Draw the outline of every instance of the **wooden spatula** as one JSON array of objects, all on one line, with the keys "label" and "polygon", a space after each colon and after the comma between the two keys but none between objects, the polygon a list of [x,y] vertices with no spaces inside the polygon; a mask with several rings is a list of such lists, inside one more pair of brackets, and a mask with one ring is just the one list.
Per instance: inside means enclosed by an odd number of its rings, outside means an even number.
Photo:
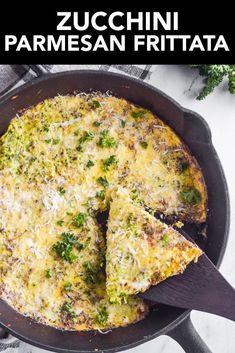
[{"label": "wooden spatula", "polygon": [[165,304],[180,308],[191,309],[212,313],[235,321],[235,290],[225,279],[220,273],[207,256],[203,253],[199,258],[197,263],[190,264],[183,274],[171,277],[146,291],[146,292],[139,294],[142,298],[150,300],[154,302]]}]

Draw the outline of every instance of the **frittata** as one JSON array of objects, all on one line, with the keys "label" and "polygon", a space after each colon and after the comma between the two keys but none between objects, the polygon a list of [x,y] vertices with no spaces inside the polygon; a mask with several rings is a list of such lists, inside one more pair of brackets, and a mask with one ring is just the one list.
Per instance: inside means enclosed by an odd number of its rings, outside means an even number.
[{"label": "frittata", "polygon": [[108,209],[112,192],[118,185],[129,191],[131,198],[154,210],[179,219],[199,223],[205,221],[207,196],[205,184],[200,169],[184,144],[172,129],[148,111],[117,97],[95,93],[87,94],[83,93],[72,96],[59,96],[43,101],[36,106],[19,113],[11,122],[6,133],[0,138],[0,296],[20,312],[46,324],[66,329],[84,330],[122,326],[142,319],[147,312],[147,306],[142,300],[134,297],[127,298],[126,303],[114,304],[109,302],[105,288],[104,258],[105,254],[104,236],[101,232],[96,221],[97,213]]},{"label": "frittata", "polygon": [[107,293],[112,303],[122,303],[131,295],[146,291],[151,285],[155,285],[169,277],[183,272],[188,264],[193,261],[196,262],[202,251],[194,244],[185,239],[180,233],[171,227],[157,219],[145,210],[139,205],[134,203],[130,198],[127,190],[119,188],[114,194],[110,207],[107,235],[106,270],[107,280]]}]

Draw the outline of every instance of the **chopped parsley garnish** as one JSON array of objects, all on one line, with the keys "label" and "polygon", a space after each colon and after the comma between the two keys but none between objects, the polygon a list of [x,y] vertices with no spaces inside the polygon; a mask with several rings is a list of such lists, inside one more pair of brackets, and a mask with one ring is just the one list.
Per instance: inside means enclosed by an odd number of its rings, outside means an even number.
[{"label": "chopped parsley garnish", "polygon": [[77,148],[78,151],[83,151],[87,142],[91,141],[94,138],[94,134],[92,132],[88,132],[86,131],[84,132],[82,137],[80,137],[79,142],[79,144]]},{"label": "chopped parsley garnish", "polygon": [[62,241],[59,241],[52,246],[52,250],[56,252],[56,254],[64,260],[69,262],[71,263],[77,260],[77,257],[72,250],[73,250],[74,245],[77,241],[77,239],[74,235],[73,233],[61,233]]},{"label": "chopped parsley garnish", "polygon": [[62,226],[63,226],[64,222],[64,220],[60,219],[62,220],[58,220],[56,223],[57,225]]},{"label": "chopped parsley garnish", "polygon": [[96,197],[97,195],[97,198],[101,199],[99,200],[104,200],[106,195],[106,191],[104,190],[100,190],[102,191],[97,192]]},{"label": "chopped parsley garnish", "polygon": [[162,240],[164,245],[168,245],[169,243],[169,236],[166,234],[165,233],[162,237]]},{"label": "chopped parsley garnish", "polygon": [[96,121],[93,123],[93,126],[98,127],[102,124],[102,122]]},{"label": "chopped parsley garnish", "polygon": [[138,198],[139,197],[139,193],[138,189],[132,189],[131,191],[131,195],[130,195],[132,200],[134,200]]},{"label": "chopped parsley garnish", "polygon": [[72,284],[69,282],[68,282],[64,284],[64,290],[66,291],[70,291],[72,288]]},{"label": "chopped parsley garnish", "polygon": [[76,247],[79,252],[87,248],[90,243],[91,239],[90,237],[84,242],[86,243],[78,243],[76,246]]},{"label": "chopped parsley garnish", "polygon": [[88,215],[85,213],[80,212],[78,215],[73,218],[73,225],[78,228],[83,228],[87,220]]},{"label": "chopped parsley garnish", "polygon": [[141,236],[140,235],[135,227],[132,228],[133,235],[135,235],[137,237]]},{"label": "chopped parsley garnish", "polygon": [[143,118],[146,112],[145,110],[140,110],[138,111],[133,111],[131,114],[132,117],[136,119],[137,118]]},{"label": "chopped parsley garnish", "polygon": [[108,314],[107,307],[103,305],[100,305],[97,309],[97,315],[96,313],[95,319],[96,323],[100,324],[101,325],[105,325],[107,323],[108,319]]},{"label": "chopped parsley garnish", "polygon": [[59,195],[63,195],[67,192],[66,191],[63,187],[59,187],[58,190],[58,192],[61,194]]},{"label": "chopped parsley garnish", "polygon": [[127,226],[130,227],[134,225],[136,220],[135,219],[133,213],[129,213],[127,217]]},{"label": "chopped parsley garnish", "polygon": [[133,213],[129,213],[128,217],[127,215],[127,221],[126,219],[127,225],[127,229],[130,230],[133,235],[137,237],[139,236],[139,234],[136,228],[136,218]]},{"label": "chopped parsley garnish", "polygon": [[80,251],[85,249],[86,247],[86,245],[81,243],[78,243],[77,246],[76,245],[78,251],[80,252]]},{"label": "chopped parsley garnish", "polygon": [[86,202],[82,203],[83,204],[81,205],[86,207],[88,212],[89,212],[92,207],[92,203],[93,197],[88,197]]},{"label": "chopped parsley garnish", "polygon": [[94,267],[90,261],[88,261],[83,264],[85,277],[85,282],[90,285],[94,285],[97,281],[97,272],[94,268]]},{"label": "chopped parsley garnish", "polygon": [[74,131],[74,135],[77,136],[79,136],[80,132],[80,129],[78,129]]},{"label": "chopped parsley garnish", "polygon": [[92,107],[95,109],[100,107],[101,106],[99,101],[95,100],[92,100]]},{"label": "chopped parsley garnish", "polygon": [[52,273],[51,269],[47,269],[46,272],[46,278],[51,278],[52,277]]},{"label": "chopped parsley garnish", "polygon": [[109,171],[109,170],[111,166],[112,165],[117,163],[117,160],[115,155],[111,155],[110,157],[105,160],[103,160],[103,164],[102,169],[105,171]]},{"label": "chopped parsley garnish", "polygon": [[140,144],[143,149],[147,149],[148,145],[148,143],[144,141],[140,141]]},{"label": "chopped parsley garnish", "polygon": [[108,136],[108,130],[103,130],[100,135],[101,135],[99,140],[97,144],[99,146],[103,148],[109,148],[116,147],[117,145],[117,144],[116,140],[112,137]]},{"label": "chopped parsley garnish", "polygon": [[183,173],[185,171],[189,168],[189,163],[187,161],[183,161],[178,164],[179,171]]},{"label": "chopped parsley garnish", "polygon": [[76,243],[77,241],[77,239],[73,233],[69,233],[69,232],[67,233],[65,232],[61,234],[62,237],[65,242],[67,242],[67,243],[72,245]]},{"label": "chopped parsley garnish", "polygon": [[55,138],[52,139],[52,144],[55,145],[59,144],[60,140],[61,139]]},{"label": "chopped parsley garnish", "polygon": [[88,160],[87,164],[85,165],[89,168],[91,167],[94,166],[94,162],[92,160]]},{"label": "chopped parsley garnish", "polygon": [[61,311],[67,314],[68,314],[69,317],[74,318],[77,316],[77,315],[73,309],[73,306],[71,302],[66,302],[68,301],[64,302],[62,306],[61,307]]},{"label": "chopped parsley garnish", "polygon": [[201,200],[201,195],[199,191],[195,188],[193,187],[189,188],[188,188],[181,191],[180,195],[183,201],[189,204],[195,205],[199,203]]},{"label": "chopped parsley garnish", "polygon": [[126,121],[125,120],[121,120],[121,124],[122,128],[125,128],[126,124]]},{"label": "chopped parsley garnish", "polygon": [[48,132],[49,130],[49,129],[48,125],[44,125],[42,128],[43,131]]},{"label": "chopped parsley garnish", "polygon": [[100,176],[97,180],[97,182],[105,188],[107,188],[109,185],[109,183],[106,177],[107,176],[102,177]]},{"label": "chopped parsley garnish", "polygon": [[51,144],[55,145],[59,144],[60,140],[61,139],[55,138],[51,139],[50,137],[50,139],[46,139],[45,142],[49,144],[49,143],[53,143]]},{"label": "chopped parsley garnish", "polygon": [[66,213],[68,216],[72,216],[74,214],[70,212],[66,212]]}]

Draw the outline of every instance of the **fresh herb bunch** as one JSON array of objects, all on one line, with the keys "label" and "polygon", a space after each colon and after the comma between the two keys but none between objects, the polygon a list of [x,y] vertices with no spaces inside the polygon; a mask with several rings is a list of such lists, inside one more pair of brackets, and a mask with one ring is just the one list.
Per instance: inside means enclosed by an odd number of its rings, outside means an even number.
[{"label": "fresh herb bunch", "polygon": [[197,97],[197,100],[202,100],[212,92],[222,81],[224,77],[228,77],[229,82],[228,83],[228,88],[230,92],[230,93],[235,94],[235,65],[190,65],[191,68],[195,68],[199,70],[199,74],[205,78],[205,85]]}]

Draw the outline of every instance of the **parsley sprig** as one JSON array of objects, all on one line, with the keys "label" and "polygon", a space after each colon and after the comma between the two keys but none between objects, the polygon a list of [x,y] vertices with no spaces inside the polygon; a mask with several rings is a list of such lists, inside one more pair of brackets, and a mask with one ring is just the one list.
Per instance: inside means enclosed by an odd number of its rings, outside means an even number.
[{"label": "parsley sprig", "polygon": [[62,241],[58,241],[52,246],[52,250],[62,259],[69,262],[70,263],[72,263],[77,260],[77,256],[76,255],[73,251],[74,246],[77,242],[77,239],[73,233],[65,233],[65,232],[61,234]]},{"label": "parsley sprig", "polygon": [[113,138],[115,137],[109,136],[109,131],[106,129],[101,132],[99,141],[98,141],[97,145],[103,148],[112,148],[117,146],[117,141]]},{"label": "parsley sprig", "polygon": [[107,188],[109,185],[109,183],[105,175],[103,178],[101,175],[97,180],[97,182],[105,188]]},{"label": "parsley sprig", "polygon": [[186,188],[181,191],[180,195],[183,201],[189,204],[194,205],[198,204],[201,200],[201,194],[196,188],[192,187],[190,188]]},{"label": "parsley sprig", "polygon": [[108,313],[107,308],[105,305],[101,305],[97,308],[97,312],[95,318],[96,323],[97,323],[102,326],[106,324],[108,320],[108,315],[109,317]]},{"label": "parsley sprig", "polygon": [[103,161],[102,169],[106,172],[107,171],[109,171],[111,166],[115,164],[117,164],[117,159],[115,155],[111,155],[110,157],[104,160]]},{"label": "parsley sprig", "polygon": [[85,225],[87,221],[88,215],[87,213],[83,213],[81,212],[73,218],[73,225],[77,228],[83,228]]},{"label": "parsley sprig", "polygon": [[74,310],[73,307],[72,303],[67,301],[65,301],[61,307],[61,311],[62,313],[66,313],[70,318],[74,318],[78,316],[77,315]]},{"label": "parsley sprig", "polygon": [[89,261],[88,261],[83,264],[85,277],[85,282],[89,285],[93,285],[97,282],[97,278],[98,274],[96,269],[95,269],[93,264]]},{"label": "parsley sprig", "polygon": [[77,149],[77,150],[81,152],[82,150],[83,152],[87,143],[88,142],[92,140],[93,140],[94,136],[94,134],[92,132],[84,131],[83,135],[80,137],[79,142]]}]

